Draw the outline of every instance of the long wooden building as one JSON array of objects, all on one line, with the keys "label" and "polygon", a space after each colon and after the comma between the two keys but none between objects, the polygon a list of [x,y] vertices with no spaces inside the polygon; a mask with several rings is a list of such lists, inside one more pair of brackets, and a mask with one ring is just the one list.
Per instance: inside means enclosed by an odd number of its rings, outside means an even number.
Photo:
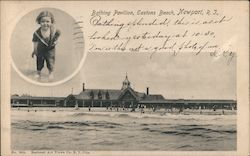
[{"label": "long wooden building", "polygon": [[148,86],[145,93],[138,92],[131,88],[130,83],[126,75],[124,82],[123,80],[121,89],[86,89],[84,82],[82,85],[82,91],[78,94],[75,95],[71,94],[66,97],[38,97],[23,95],[25,96],[11,95],[11,106],[14,107],[76,107],[74,106],[83,107],[109,107],[132,108],[142,107],[153,108],[184,108],[189,108],[196,109],[200,108],[205,109],[214,109],[212,108],[221,109],[237,109],[236,100],[230,100],[192,99],[165,99],[163,95],[157,94],[149,94],[149,90]]}]

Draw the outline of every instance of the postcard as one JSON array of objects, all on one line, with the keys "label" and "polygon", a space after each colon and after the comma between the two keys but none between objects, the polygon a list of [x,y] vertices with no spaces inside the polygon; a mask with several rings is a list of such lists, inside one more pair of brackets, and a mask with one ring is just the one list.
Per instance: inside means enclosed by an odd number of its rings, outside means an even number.
[{"label": "postcard", "polygon": [[242,1],[109,1],[1,1],[1,140],[1,154],[5,156],[12,155],[103,155],[211,155],[228,155],[247,156],[249,152],[249,2]]}]

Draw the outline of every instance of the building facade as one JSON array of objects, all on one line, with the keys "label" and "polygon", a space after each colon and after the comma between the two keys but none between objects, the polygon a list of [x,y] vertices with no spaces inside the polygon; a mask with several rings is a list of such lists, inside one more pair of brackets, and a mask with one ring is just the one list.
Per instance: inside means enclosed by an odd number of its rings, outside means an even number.
[{"label": "building facade", "polygon": [[107,107],[133,108],[141,107],[154,108],[180,108],[187,109],[185,108],[196,109],[200,108],[203,109],[236,109],[236,100],[214,100],[184,99],[165,99],[165,97],[159,94],[149,94],[149,90],[148,86],[145,93],[138,92],[131,88],[131,84],[126,74],[126,76],[122,84],[121,89],[86,89],[84,82],[82,85],[82,91],[78,94],[71,94],[66,97],[42,97],[26,96],[11,95],[11,106],[14,107],[77,107]]}]

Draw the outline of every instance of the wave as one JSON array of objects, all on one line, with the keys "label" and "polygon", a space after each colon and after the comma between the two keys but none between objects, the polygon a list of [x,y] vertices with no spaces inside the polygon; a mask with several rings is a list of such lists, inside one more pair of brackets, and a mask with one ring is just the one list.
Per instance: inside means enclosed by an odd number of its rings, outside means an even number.
[{"label": "wave", "polygon": [[[92,122],[88,121],[74,122],[68,122],[70,121],[64,122],[36,122],[28,121],[24,121],[22,122],[12,123],[12,128],[29,130],[34,131],[54,129],[63,129],[77,130],[81,129],[81,131],[85,131],[81,128],[88,128],[85,130],[95,130],[96,132],[96,128],[94,127],[101,128],[107,128],[111,129],[123,126],[122,124],[115,123],[104,121]],[[90,128],[91,127],[93,128]]]},{"label": "wave", "polygon": [[144,131],[155,132],[157,132],[163,134],[178,135],[188,135],[191,133],[179,131],[178,130],[176,131],[165,131],[154,129],[146,128],[141,129]]},{"label": "wave", "polygon": [[47,129],[65,129],[65,127],[56,125],[51,125],[47,126]]},{"label": "wave", "polygon": [[182,129],[182,130],[190,132],[198,131],[202,131],[208,133],[222,133],[220,134],[224,133],[228,133],[232,134],[237,132],[235,129],[229,130],[217,129],[219,130],[215,129],[207,128],[199,127],[195,127],[197,128],[192,128]]},{"label": "wave", "polygon": [[187,148],[191,148],[193,146],[189,145],[182,145],[176,148],[179,148],[177,149]]},{"label": "wave", "polygon": [[143,117],[141,115],[136,113],[135,115],[135,113],[131,114],[129,113],[113,112],[82,112],[78,113],[70,114],[70,116],[77,117],[87,116],[102,117],[109,117],[124,118],[139,118]]},{"label": "wave", "polygon": [[180,121],[178,120],[193,121],[208,121],[206,120],[213,121],[211,120],[215,121],[226,120],[224,119],[232,120],[236,119],[236,116],[234,115],[219,115],[221,116],[215,115],[198,115],[192,114],[187,115],[183,114],[163,114],[159,112],[142,114],[138,112],[79,112],[81,113],[77,112],[76,113],[70,114],[70,116],[77,117],[86,116],[101,117],[114,118],[112,117],[118,118],[145,119],[166,119]]},{"label": "wave", "polygon": [[151,129],[150,128],[142,128],[143,131],[147,131]]},{"label": "wave", "polygon": [[96,127],[107,128],[116,128],[124,125],[116,123],[115,123],[103,121],[98,121],[100,122],[92,122],[91,125]]},{"label": "wave", "polygon": [[171,131],[164,131],[160,133],[164,134],[168,134],[181,135],[189,135],[191,133],[185,132]]},{"label": "wave", "polygon": [[130,116],[129,114],[115,114],[114,117],[132,117],[134,116]]},{"label": "wave", "polygon": [[87,116],[104,117],[108,117],[125,118],[163,118],[167,116],[163,116],[159,114],[147,114],[147,115],[139,113],[123,112],[79,112],[81,113],[77,112],[79,113],[74,113],[69,115],[75,117]]},{"label": "wave", "polygon": [[[155,128],[145,127],[140,130],[145,131],[146,131],[150,132],[163,134],[170,135],[187,135],[195,137],[210,138],[211,138],[216,135],[216,136],[220,137],[220,135],[225,135],[230,134],[234,135],[238,132],[233,128],[228,130],[222,129],[213,129],[205,127],[198,127],[198,125],[193,125],[193,127],[188,127],[188,125],[184,125],[186,126],[182,126],[166,127],[170,130],[166,130],[166,128],[163,129],[158,129],[156,126]],[[217,133],[218,134],[213,134],[213,133]],[[182,128],[185,127],[187,128]]]},{"label": "wave", "polygon": [[99,113],[91,112],[89,113],[85,112],[81,112],[79,113],[75,113],[70,116],[76,117],[85,116],[107,116],[107,117],[111,115],[109,114]]},{"label": "wave", "polygon": [[[175,114],[167,113],[165,114],[161,112],[147,112],[143,114],[139,112],[126,112],[122,111],[118,112],[112,111],[101,111],[97,112],[93,111],[89,112],[85,111],[84,112],[80,110],[64,111],[59,110],[54,113],[50,112],[52,111],[41,110],[36,112],[32,111],[34,118],[33,120],[37,119],[38,120],[46,120],[48,117],[48,120],[55,120],[55,121],[68,119],[70,118],[74,120],[77,119],[81,119],[87,117],[91,117],[99,119],[100,118],[110,118],[137,119],[165,119],[173,121],[177,121],[177,122],[181,120],[190,121],[215,121],[219,122],[223,121],[227,121],[226,124],[232,120],[236,122],[236,115],[219,115],[221,116],[216,115],[212,116],[213,115],[204,115],[206,114],[200,115],[194,114],[190,115],[180,114]],[[11,121],[16,121],[20,120],[20,118],[25,120],[29,120],[31,119],[27,117],[26,111],[13,111],[12,113],[14,117]],[[43,116],[43,118],[40,117]]]},{"label": "wave", "polygon": [[34,131],[42,131],[46,129],[42,128],[29,128],[29,130]]},{"label": "wave", "polygon": [[92,145],[106,145],[104,146],[111,145],[115,145],[117,143],[110,141],[99,141],[101,142],[92,143]]},{"label": "wave", "polygon": [[58,122],[55,124],[62,124],[70,126],[88,126],[90,125],[86,122],[75,122],[71,121],[73,122],[69,121],[65,121],[67,122]]},{"label": "wave", "polygon": [[95,128],[87,128],[85,129],[80,129],[78,130],[83,132],[86,131],[101,131]]},{"label": "wave", "polygon": [[178,135],[181,134],[179,135],[186,134],[190,134],[188,133],[181,133],[177,131],[164,131],[160,133],[165,134],[174,134]]},{"label": "wave", "polygon": [[230,134],[237,133],[237,130],[225,130],[221,132],[228,133],[232,133]]}]

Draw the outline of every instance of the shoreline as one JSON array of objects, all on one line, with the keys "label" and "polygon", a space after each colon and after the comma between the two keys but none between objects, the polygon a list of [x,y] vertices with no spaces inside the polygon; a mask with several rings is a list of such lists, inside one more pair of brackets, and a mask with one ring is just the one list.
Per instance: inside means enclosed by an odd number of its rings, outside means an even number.
[{"label": "shoreline", "polygon": [[111,110],[109,109],[97,107],[92,107],[89,112],[89,108],[86,107],[78,108],[77,109],[72,107],[65,108],[61,107],[18,107],[20,108],[14,107],[16,108],[11,108],[11,111],[18,111],[37,112],[54,112],[52,113],[61,112],[65,112],[84,113],[92,114],[97,113],[101,113],[120,114],[128,113],[131,114],[149,114],[162,115],[160,116],[167,115],[237,115],[237,110],[226,110],[218,109],[214,111],[215,110],[207,109],[185,109],[181,112],[177,109],[173,109],[172,111],[168,109],[158,109],[155,111],[149,108],[144,108],[143,110],[138,108],[133,111],[130,109],[117,108],[119,109],[115,108]]}]

